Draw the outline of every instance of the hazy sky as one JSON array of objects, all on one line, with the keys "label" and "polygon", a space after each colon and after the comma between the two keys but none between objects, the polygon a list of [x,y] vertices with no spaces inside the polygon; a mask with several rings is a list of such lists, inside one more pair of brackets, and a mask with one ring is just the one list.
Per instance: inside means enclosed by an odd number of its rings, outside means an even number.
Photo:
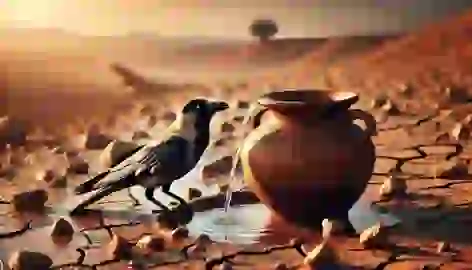
[{"label": "hazy sky", "polygon": [[355,34],[413,29],[421,25],[464,10],[472,6],[472,0],[304,0],[184,0],[0,0],[0,27],[18,27],[59,28],[84,34],[103,35],[125,34],[131,32],[153,32],[162,35],[175,35],[248,37],[247,27],[253,18],[262,16],[273,18],[278,22],[281,36],[321,36],[343,34]]}]

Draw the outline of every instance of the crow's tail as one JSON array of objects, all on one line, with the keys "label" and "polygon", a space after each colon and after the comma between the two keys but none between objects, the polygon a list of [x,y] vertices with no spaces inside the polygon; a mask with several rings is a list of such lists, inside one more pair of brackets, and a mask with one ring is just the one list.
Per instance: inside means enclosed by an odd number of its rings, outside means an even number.
[{"label": "crow's tail", "polygon": [[101,180],[108,175],[109,171],[105,171],[97,175],[81,184],[77,186],[74,190],[75,194],[79,195],[87,193],[92,191],[95,189],[95,185]]}]

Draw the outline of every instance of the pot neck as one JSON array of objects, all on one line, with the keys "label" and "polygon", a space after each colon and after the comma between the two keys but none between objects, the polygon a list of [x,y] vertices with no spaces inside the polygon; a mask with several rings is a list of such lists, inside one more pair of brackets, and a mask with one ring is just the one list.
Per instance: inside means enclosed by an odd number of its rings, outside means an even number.
[{"label": "pot neck", "polygon": [[306,108],[294,110],[279,110],[271,108],[270,110],[276,119],[277,119],[284,124],[295,125],[316,125],[328,122],[335,120],[339,121],[340,120],[346,118],[348,110],[349,109],[332,107],[322,108]]}]

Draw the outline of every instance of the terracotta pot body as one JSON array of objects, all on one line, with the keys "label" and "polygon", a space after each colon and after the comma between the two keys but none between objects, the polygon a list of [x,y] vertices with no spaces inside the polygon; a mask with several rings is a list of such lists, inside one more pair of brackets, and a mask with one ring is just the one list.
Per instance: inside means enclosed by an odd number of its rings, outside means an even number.
[{"label": "terracotta pot body", "polygon": [[[306,228],[319,229],[324,218],[347,219],[348,211],[363,193],[372,174],[376,157],[375,150],[371,137],[376,134],[376,126],[374,118],[364,111],[350,109],[350,106],[358,101],[358,96],[352,93],[311,90],[292,90],[269,93],[259,99],[261,110],[254,118],[255,128],[246,138],[240,150],[240,156],[246,183],[264,204],[287,221]],[[353,120],[363,120],[365,128],[355,124]],[[266,111],[268,115],[260,124],[260,118]]]}]

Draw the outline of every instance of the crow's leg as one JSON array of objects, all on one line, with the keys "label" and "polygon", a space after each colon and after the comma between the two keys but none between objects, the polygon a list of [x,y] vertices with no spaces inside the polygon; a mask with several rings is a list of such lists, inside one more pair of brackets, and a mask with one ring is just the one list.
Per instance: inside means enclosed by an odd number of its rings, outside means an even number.
[{"label": "crow's leg", "polygon": [[179,203],[184,205],[188,205],[186,201],[182,198],[171,192],[170,191],[171,184],[167,184],[162,186],[162,192],[178,201]]},{"label": "crow's leg", "polygon": [[141,204],[137,198],[132,194],[131,189],[132,188],[127,188],[127,192],[129,197],[133,202],[133,206],[137,206],[141,205]]},{"label": "crow's leg", "polygon": [[114,192],[119,191],[115,188],[111,187],[107,187],[99,191],[86,200],[82,202],[71,211],[72,216],[73,215],[83,210],[88,206],[111,194]]},{"label": "crow's leg", "polygon": [[[154,198],[154,194],[155,188],[146,188],[145,191],[145,195],[146,199],[150,201],[161,208],[164,212],[170,212],[169,208],[162,203],[157,200]],[[156,212],[158,211],[154,211],[152,212]]]}]

